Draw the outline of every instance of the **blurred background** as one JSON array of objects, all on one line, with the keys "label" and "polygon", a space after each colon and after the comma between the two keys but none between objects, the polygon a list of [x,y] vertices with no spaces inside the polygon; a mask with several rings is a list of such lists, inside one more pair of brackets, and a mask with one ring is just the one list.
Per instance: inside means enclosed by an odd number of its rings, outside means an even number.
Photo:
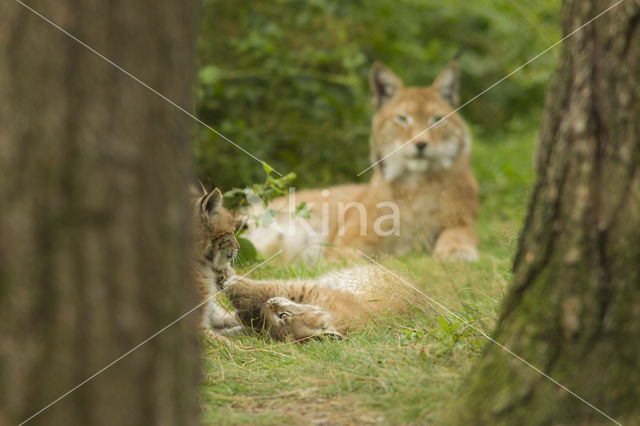
[{"label": "blurred background", "polygon": [[[368,72],[373,60],[383,61],[409,85],[429,85],[450,59],[457,55],[462,71],[461,102],[468,100],[558,40],[560,2],[547,0],[528,2],[521,0],[451,0],[444,2],[432,0],[303,0],[239,1],[204,0],[203,32],[199,40],[199,65],[197,95],[197,111],[200,118],[283,173],[294,172],[298,175],[295,186],[311,187],[359,180],[355,175],[368,165],[368,136],[372,109],[369,96]],[[538,128],[545,87],[559,52],[555,50],[540,58],[463,109],[460,113],[472,127],[476,142],[490,149],[495,140],[505,138],[512,129]],[[228,189],[264,181],[264,171],[259,164],[202,126],[197,126],[195,152],[199,179]],[[366,173],[360,180],[369,179]]]}]

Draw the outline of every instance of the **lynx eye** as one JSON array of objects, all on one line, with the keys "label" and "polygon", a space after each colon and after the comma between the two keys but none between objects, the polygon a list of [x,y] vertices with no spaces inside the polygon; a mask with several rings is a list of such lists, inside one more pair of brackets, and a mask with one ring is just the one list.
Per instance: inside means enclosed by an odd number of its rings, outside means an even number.
[{"label": "lynx eye", "polygon": [[412,124],[412,117],[408,115],[404,114],[399,114],[394,117],[394,121],[399,124],[405,127],[406,127]]},{"label": "lynx eye", "polygon": [[443,117],[442,116],[438,114],[435,114],[431,116],[429,120],[429,124],[432,125],[436,124],[442,121]]},{"label": "lynx eye", "polygon": [[290,317],[292,315],[289,312],[285,311],[278,313],[278,318],[283,319]]}]

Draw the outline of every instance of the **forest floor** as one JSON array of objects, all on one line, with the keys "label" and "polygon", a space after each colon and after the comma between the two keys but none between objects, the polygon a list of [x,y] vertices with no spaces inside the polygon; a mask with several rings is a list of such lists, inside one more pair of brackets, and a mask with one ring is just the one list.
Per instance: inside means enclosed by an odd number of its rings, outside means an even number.
[{"label": "forest floor", "polygon": [[[204,379],[201,388],[204,424],[428,424],[441,422],[475,361],[489,342],[476,331],[426,298],[415,301],[416,310],[410,315],[383,319],[341,340],[312,341],[304,344],[287,344],[271,341],[261,335],[245,336],[233,339],[232,345],[203,342]],[[474,172],[480,185],[480,211],[477,228],[480,239],[480,261],[471,264],[460,262],[440,262],[426,253],[417,253],[401,258],[381,258],[381,264],[402,275],[432,298],[480,330],[490,333],[497,317],[501,299],[511,278],[511,266],[534,177],[533,166],[536,126],[521,125],[495,135],[476,134],[472,155]],[[316,276],[337,265],[325,265],[309,268],[301,264],[289,265],[277,259],[251,274],[252,278],[284,278]]]}]

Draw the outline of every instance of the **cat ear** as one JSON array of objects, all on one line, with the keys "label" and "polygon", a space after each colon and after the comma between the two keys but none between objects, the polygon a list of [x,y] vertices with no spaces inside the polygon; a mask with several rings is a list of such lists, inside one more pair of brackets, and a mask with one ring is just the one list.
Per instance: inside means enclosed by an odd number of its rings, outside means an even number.
[{"label": "cat ear", "polygon": [[448,103],[451,106],[455,108],[458,104],[459,100],[459,68],[456,61],[451,61],[443,71],[437,77],[433,85],[442,99]]},{"label": "cat ear", "polygon": [[379,62],[375,62],[372,67],[370,73],[370,87],[374,106],[379,109],[386,104],[396,96],[399,90],[403,87],[403,81],[385,66]]},{"label": "cat ear", "polygon": [[206,217],[210,217],[216,214],[222,206],[223,196],[221,192],[218,188],[214,188],[214,189],[204,196],[201,202],[201,211]]}]

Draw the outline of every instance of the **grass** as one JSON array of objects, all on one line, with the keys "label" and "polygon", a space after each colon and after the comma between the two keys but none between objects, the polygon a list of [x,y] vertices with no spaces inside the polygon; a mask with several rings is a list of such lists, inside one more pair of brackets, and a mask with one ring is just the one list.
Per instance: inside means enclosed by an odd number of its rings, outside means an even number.
[{"label": "grass", "polygon": [[[384,318],[343,340],[314,341],[304,344],[284,344],[271,341],[260,335],[244,336],[233,340],[232,346],[203,342],[204,380],[201,389],[204,424],[368,424],[379,423],[421,424],[436,423],[443,418],[447,405],[455,396],[486,341],[480,334],[465,325],[457,318],[432,303],[426,297],[415,301],[415,311],[408,315]],[[382,259],[382,264],[407,278],[427,295],[478,328],[489,332],[494,324],[501,299],[510,280],[511,261],[526,208],[533,177],[533,159],[535,132],[530,126],[490,137],[476,137],[473,156],[474,171],[480,185],[480,215],[477,227],[480,238],[481,259],[472,265],[458,262],[442,263],[425,254],[415,253],[407,257]],[[324,265],[310,268],[300,264],[289,265],[275,260],[251,274],[253,278],[281,278],[315,276],[336,265]]]}]

